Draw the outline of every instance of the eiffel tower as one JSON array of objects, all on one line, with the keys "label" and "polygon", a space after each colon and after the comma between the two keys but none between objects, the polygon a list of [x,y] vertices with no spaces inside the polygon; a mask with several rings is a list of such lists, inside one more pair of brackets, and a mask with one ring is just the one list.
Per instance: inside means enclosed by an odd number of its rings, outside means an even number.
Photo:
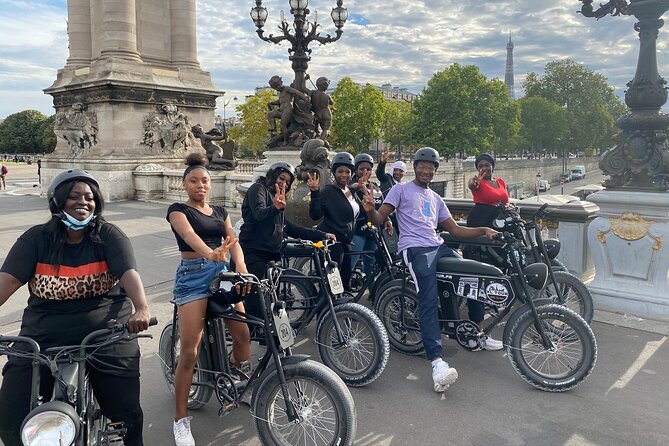
[{"label": "eiffel tower", "polygon": [[509,41],[506,46],[507,52],[505,74],[505,84],[507,87],[508,93],[511,98],[515,98],[514,87],[513,59],[513,53],[514,45],[511,39],[511,32],[509,32]]}]

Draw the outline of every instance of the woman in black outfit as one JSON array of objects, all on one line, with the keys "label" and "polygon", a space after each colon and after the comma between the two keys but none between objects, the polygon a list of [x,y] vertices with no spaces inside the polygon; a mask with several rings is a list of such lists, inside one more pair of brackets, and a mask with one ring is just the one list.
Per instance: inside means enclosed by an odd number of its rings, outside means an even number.
[{"label": "woman in black outfit", "polygon": [[[285,218],[286,196],[295,178],[295,170],[291,164],[284,162],[278,162],[271,165],[266,175],[260,178],[250,187],[245,195],[242,207],[242,217],[244,221],[241,227],[239,237],[248,271],[260,278],[265,277],[268,262],[281,260],[280,249],[284,235],[308,240],[317,241],[327,238],[335,239],[334,235],[323,231],[304,228],[294,224]],[[260,304],[259,300],[250,301],[246,302],[246,311],[250,314],[257,315],[261,314]]]},{"label": "woman in black outfit", "polygon": [[309,208],[309,215],[313,220],[324,219],[316,228],[324,231],[333,233],[339,243],[333,246],[331,253],[333,260],[338,262],[342,280],[346,291],[350,290],[351,264],[348,258],[344,260],[344,253],[350,252],[353,235],[353,224],[360,211],[360,207],[348,186],[354,167],[354,158],[349,152],[341,152],[336,154],[332,161],[332,172],[335,180],[334,184],[324,186],[322,190],[319,189],[319,179],[316,173],[309,173],[308,186],[311,192],[311,200]]}]

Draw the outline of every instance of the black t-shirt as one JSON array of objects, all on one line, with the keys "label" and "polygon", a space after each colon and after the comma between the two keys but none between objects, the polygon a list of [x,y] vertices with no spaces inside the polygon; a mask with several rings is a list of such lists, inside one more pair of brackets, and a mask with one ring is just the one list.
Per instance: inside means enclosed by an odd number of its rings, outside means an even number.
[{"label": "black t-shirt", "polygon": [[[198,210],[186,205],[182,203],[173,203],[168,209],[166,218],[169,223],[169,215],[173,212],[180,212],[184,214],[194,231],[209,248],[216,249],[221,245],[223,239],[226,235],[225,221],[228,216],[227,210],[222,206],[211,206],[213,210],[212,215],[208,216]],[[194,249],[190,247],[172,227],[180,252],[194,252]]]},{"label": "black t-shirt", "polygon": [[[10,274],[23,284],[27,283],[30,295],[23,315],[20,335],[30,337],[38,342],[41,348],[79,344],[88,333],[105,327],[108,320],[126,321],[132,312],[132,305],[120,286],[119,279],[125,272],[136,267],[133,251],[129,239],[119,228],[110,223],[104,223],[100,232],[101,243],[95,243],[88,235],[77,245],[64,244],[61,266],[51,264],[53,244],[42,225],[35,226],[21,235],[8,254],[0,271]],[[99,370],[120,376],[139,376],[139,351],[137,341],[113,344],[98,350],[90,363]]]}]

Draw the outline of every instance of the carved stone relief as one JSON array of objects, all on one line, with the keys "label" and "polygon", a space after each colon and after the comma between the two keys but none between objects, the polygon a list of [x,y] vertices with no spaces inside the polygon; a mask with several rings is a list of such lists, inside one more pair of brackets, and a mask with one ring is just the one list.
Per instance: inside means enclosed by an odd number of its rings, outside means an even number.
[{"label": "carved stone relief", "polygon": [[79,103],[73,103],[69,112],[58,112],[55,119],[54,130],[55,134],[66,141],[72,151],[72,156],[76,158],[84,154],[98,142],[97,137],[98,130],[97,115],[92,112],[86,112],[86,105]]},{"label": "carved stone relief", "polygon": [[165,104],[157,107],[157,112],[150,112],[145,118],[143,122],[143,139],[141,144],[155,151],[159,151],[174,156],[186,151],[193,145],[194,139],[190,129],[192,125],[188,116],[178,111],[178,107],[173,104]]}]

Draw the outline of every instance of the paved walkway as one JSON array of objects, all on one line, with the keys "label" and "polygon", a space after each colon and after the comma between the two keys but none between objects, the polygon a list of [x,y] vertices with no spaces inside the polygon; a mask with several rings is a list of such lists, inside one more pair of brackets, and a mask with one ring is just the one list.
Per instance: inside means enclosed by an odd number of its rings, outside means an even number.
[{"label": "paved walkway", "polygon": [[[460,379],[443,396],[432,392],[429,365],[425,360],[392,352],[389,364],[383,375],[368,387],[351,390],[356,402],[358,421],[358,445],[482,445],[574,445],[669,445],[669,373],[669,349],[667,325],[621,316],[598,313],[593,328],[599,344],[599,358],[592,376],[577,389],[561,395],[534,390],[516,374],[503,352],[467,352],[455,346],[453,341],[445,341],[447,361],[458,368]],[[156,351],[161,329],[171,316],[171,286],[179,255],[165,216],[167,205],[128,201],[108,205],[105,214],[109,220],[119,225],[131,238],[152,311],[159,318],[160,326],[151,329],[154,340],[142,340],[142,402],[145,413],[145,445],[172,445],[171,426],[173,398],[164,384]],[[22,178],[17,171],[16,176],[9,179],[10,190],[0,192],[0,263],[16,239],[26,228],[48,220],[46,201],[31,184],[34,179],[28,171]],[[213,399],[206,407],[194,414],[193,427],[199,445],[259,445],[252,419],[245,406],[221,419],[217,415],[217,402]],[[0,333],[12,334],[18,331],[27,293],[24,286],[0,310]],[[297,350],[317,357],[313,342],[308,339]],[[310,339],[314,335],[312,326],[303,336]],[[231,210],[233,220],[239,218],[239,213]],[[638,328],[627,328],[620,324],[634,325]]]}]

